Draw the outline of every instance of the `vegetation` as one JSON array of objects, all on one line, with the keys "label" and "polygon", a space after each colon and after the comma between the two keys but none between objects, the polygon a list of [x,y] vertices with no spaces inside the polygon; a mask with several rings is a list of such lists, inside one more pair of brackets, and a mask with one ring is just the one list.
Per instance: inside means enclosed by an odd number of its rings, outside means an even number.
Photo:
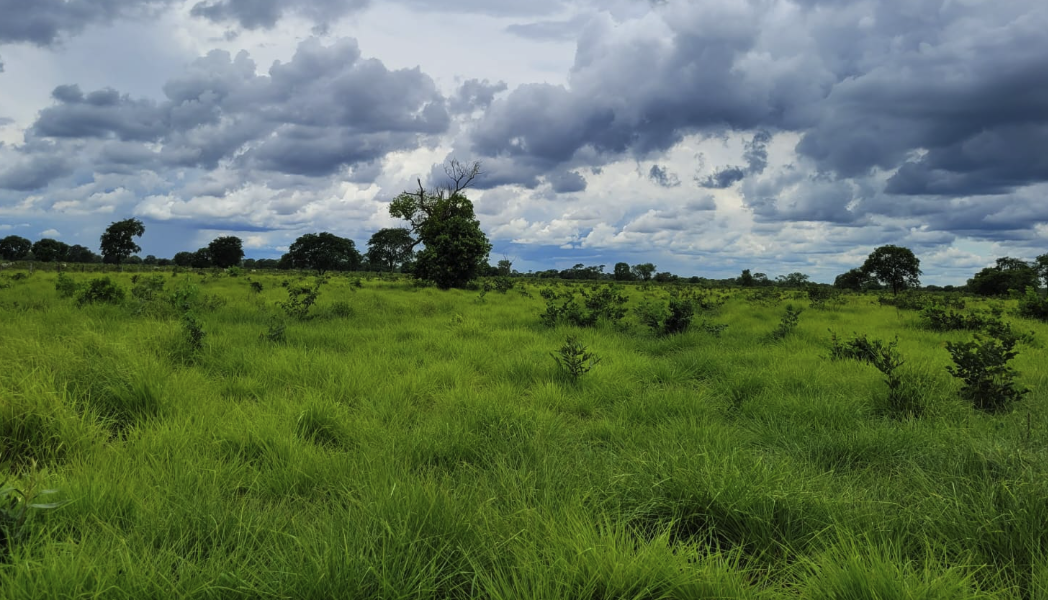
[{"label": "vegetation", "polygon": [[100,249],[104,262],[119,265],[136,253],[140,252],[141,248],[134,242],[134,238],[144,236],[145,229],[143,223],[136,219],[128,219],[111,223],[100,239]]},{"label": "vegetation", "polygon": [[[520,293],[492,294],[480,305],[474,291],[418,287],[399,275],[327,274],[325,283],[295,272],[232,277],[226,271],[105,274],[19,272],[0,293],[0,446],[11,467],[2,471],[6,550],[0,569],[0,598],[70,597],[757,598],[879,597],[1038,598],[1048,593],[1047,514],[1048,364],[1040,347],[978,331],[930,328],[922,310],[901,310],[867,295],[846,294],[836,310],[807,311],[776,344],[767,342],[787,303],[808,299],[807,290],[771,290],[783,303],[753,301],[750,291],[643,283],[614,286],[511,279]],[[927,293],[911,303],[988,316],[1045,340],[1048,324],[1018,317],[1019,302]],[[692,326],[668,336],[651,330],[638,306],[669,307],[672,299],[693,306]],[[547,329],[540,318],[551,297],[562,307],[570,294],[586,326],[562,318]],[[281,310],[304,289],[317,291],[302,320]],[[81,290],[132,290],[78,306]],[[713,314],[729,327],[717,338],[695,322]],[[826,344],[826,329],[864,332]],[[1005,399],[993,410],[980,398]],[[31,490],[57,490],[38,501]]]},{"label": "vegetation", "polygon": [[918,286],[921,273],[919,259],[907,248],[891,245],[886,245],[877,248],[871,253],[863,265],[861,270],[870,277],[874,278],[884,285],[891,288],[893,295],[897,295],[901,290]]}]

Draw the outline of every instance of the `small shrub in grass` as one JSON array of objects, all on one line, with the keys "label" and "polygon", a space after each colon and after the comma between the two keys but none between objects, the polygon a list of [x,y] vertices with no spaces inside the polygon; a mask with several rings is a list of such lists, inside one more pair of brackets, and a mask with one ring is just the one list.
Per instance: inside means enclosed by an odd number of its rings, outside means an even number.
[{"label": "small shrub in grass", "polygon": [[961,392],[962,397],[971,402],[976,409],[991,413],[1008,412],[1029,390],[1017,386],[1014,380],[1018,373],[1006,364],[1018,354],[1014,348],[1019,339],[1013,337],[997,338],[975,334],[974,339],[966,342],[947,342],[946,347],[956,365],[946,368],[953,376],[962,379],[964,383]]},{"label": "small shrub in grass", "polygon": [[337,301],[331,305],[330,314],[338,318],[350,318],[353,314],[353,308],[348,302],[342,301]]},{"label": "small shrub in grass", "polygon": [[155,275],[150,277],[142,277],[137,280],[132,288],[132,296],[143,301],[150,301],[154,299],[159,292],[163,291],[165,284],[165,278],[161,275]]},{"label": "small shrub in grass", "polygon": [[582,302],[577,299],[573,289],[569,289],[560,294],[549,288],[542,290],[541,295],[547,302],[546,310],[540,315],[542,322],[549,327],[553,327],[562,322],[579,327],[592,327],[603,321],[615,325],[620,325],[627,312],[625,305],[629,298],[616,286],[595,286],[589,291],[581,290]]},{"label": "small shrub in grass", "polygon": [[700,329],[704,332],[718,338],[720,337],[723,331],[727,329],[728,324],[708,322],[704,320],[700,325]]},{"label": "small shrub in grass", "polygon": [[249,285],[251,290],[256,294],[260,294],[264,289],[262,283],[255,281],[251,281]]},{"label": "small shrub in grass", "polygon": [[580,342],[576,336],[569,336],[557,354],[550,354],[562,370],[572,381],[576,383],[595,366],[602,360],[588,351],[587,347]]},{"label": "small shrub in grass", "polygon": [[885,346],[884,341],[873,339],[868,339],[866,335],[855,334],[853,338],[842,342],[831,329],[831,352],[830,359],[835,360],[853,360],[873,364],[881,353]]},{"label": "small shrub in grass", "polygon": [[286,323],[278,317],[272,317],[268,323],[267,330],[260,335],[260,339],[268,342],[281,344],[286,343]]},{"label": "small shrub in grass", "polygon": [[18,272],[11,276],[11,281],[19,282],[27,280],[29,276],[23,272]]},{"label": "small shrub in grass", "polygon": [[55,289],[60,298],[70,298],[75,296],[79,288],[79,287],[73,278],[63,273],[59,273],[56,280]]},{"label": "small shrub in grass", "polygon": [[203,350],[203,340],[206,334],[201,325],[192,312],[186,312],[182,317],[181,322],[184,339],[188,348],[195,351]]},{"label": "small shrub in grass", "polygon": [[1018,314],[1023,317],[1048,322],[1048,296],[1042,297],[1034,288],[1027,288],[1025,295],[1020,300],[1018,306]]},{"label": "small shrub in grass", "polygon": [[514,288],[514,282],[510,277],[504,276],[500,276],[493,279],[493,290],[504,295]]},{"label": "small shrub in grass", "polygon": [[914,395],[904,387],[904,383],[900,369],[905,362],[897,351],[898,337],[885,345],[877,341],[874,347],[872,364],[885,376],[885,382],[888,388],[888,393],[886,407],[889,413],[898,416],[916,416],[920,414],[921,409]]},{"label": "small shrub in grass", "polygon": [[289,317],[301,320],[307,319],[311,308],[315,303],[319,294],[319,285],[312,287],[301,285],[292,285],[287,288],[288,292],[288,297],[287,301],[277,303]]},{"label": "small shrub in grass", "polygon": [[690,326],[695,312],[694,304],[687,298],[672,297],[669,302],[668,306],[645,304],[638,309],[638,313],[642,322],[657,335],[672,335],[686,332]]},{"label": "small shrub in grass", "polygon": [[773,339],[779,340],[783,339],[793,332],[799,323],[799,317],[803,310],[797,309],[791,304],[787,304],[785,313],[781,319],[777,328],[773,331],[771,335]]},{"label": "small shrub in grass", "polygon": [[124,290],[115,284],[107,275],[103,277],[92,279],[88,284],[80,289],[76,295],[76,301],[78,306],[82,307],[87,304],[94,303],[108,303],[115,304],[124,300],[125,296]]},{"label": "small shrub in grass", "polygon": [[24,490],[9,484],[10,462],[5,461],[0,464],[0,563],[8,562],[13,546],[25,537],[25,525],[31,511],[51,510],[64,506],[65,502],[44,503],[39,501],[42,497],[57,493],[50,489],[39,490],[36,482],[32,483]]}]

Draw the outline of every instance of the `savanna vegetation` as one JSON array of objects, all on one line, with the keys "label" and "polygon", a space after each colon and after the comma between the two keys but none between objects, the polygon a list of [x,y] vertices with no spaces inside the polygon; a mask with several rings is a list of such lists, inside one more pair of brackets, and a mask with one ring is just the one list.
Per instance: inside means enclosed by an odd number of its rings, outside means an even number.
[{"label": "savanna vegetation", "polygon": [[647,267],[627,282],[583,282],[496,277],[445,291],[398,274],[368,275],[345,271],[254,272],[240,268],[118,270],[106,274],[13,269],[0,272],[0,436],[5,464],[0,494],[0,598],[104,597],[109,598],[1048,598],[1048,361],[1043,360],[1048,324],[1021,309],[1041,297],[988,298],[909,291],[860,293],[829,288],[723,287],[657,283]]}]

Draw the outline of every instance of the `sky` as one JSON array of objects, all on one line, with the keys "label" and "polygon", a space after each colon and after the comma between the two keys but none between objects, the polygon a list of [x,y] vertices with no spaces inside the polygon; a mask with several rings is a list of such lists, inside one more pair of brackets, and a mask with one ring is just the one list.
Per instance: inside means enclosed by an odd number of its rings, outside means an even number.
[{"label": "sky", "polygon": [[109,223],[134,216],[146,224],[142,255],[171,256],[226,234],[242,238],[248,257],[278,257],[300,234],[327,231],[353,239],[360,249],[377,229],[404,225],[388,215],[388,203],[402,191],[444,183],[444,161],[480,162],[483,174],[467,193],[492,244],[491,262],[507,258],[522,272],[585,265],[650,262],[677,275],[724,278],[748,268],[772,277],[798,271],[824,282],[861,263],[873,248],[886,244],[906,245],[920,258],[926,284],[959,284],[1001,256],[1029,259],[1048,252],[1048,5],[1037,0],[0,0],[0,236],[50,237],[98,250],[98,238]]}]

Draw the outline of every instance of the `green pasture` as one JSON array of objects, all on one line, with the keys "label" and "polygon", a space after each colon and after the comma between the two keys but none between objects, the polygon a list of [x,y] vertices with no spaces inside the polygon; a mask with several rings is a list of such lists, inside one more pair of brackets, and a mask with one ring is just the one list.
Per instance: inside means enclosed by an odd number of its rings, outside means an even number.
[{"label": "green pasture", "polygon": [[[707,297],[722,306],[698,312],[688,333],[659,337],[640,324],[634,310],[644,302],[666,302],[669,288],[631,286],[624,325],[544,327],[542,288],[567,284],[527,281],[507,293],[420,288],[405,279],[331,275],[304,320],[285,316],[288,289],[316,278],[297,274],[160,272],[164,285],[149,301],[132,296],[132,273],[107,274],[128,294],[121,304],[78,303],[56,292],[57,274],[40,272],[16,281],[7,270],[0,277],[0,444],[11,465],[7,484],[62,505],[28,512],[23,526],[9,529],[0,563],[0,598],[426,598],[555,599],[822,598],[845,599],[950,598],[1048,599],[1048,324],[1014,317],[1008,300],[999,304],[1013,328],[1034,334],[1011,363],[1028,393],[1012,411],[991,416],[962,401],[945,342],[971,339],[971,332],[934,332],[922,326],[919,313],[880,305],[874,295],[850,295],[842,305],[811,309],[804,294],[758,302],[742,290],[713,290]],[[887,341],[897,337],[906,393],[921,410],[917,416],[893,413],[881,372],[866,363],[830,360],[830,329],[844,337],[857,333]],[[576,382],[565,374],[552,356],[572,334],[601,360]],[[771,337],[789,303],[804,308],[795,331],[778,340]],[[188,342],[186,308],[204,333],[200,349]],[[77,286],[99,275],[73,273]],[[727,324],[719,335],[698,325]]]}]

